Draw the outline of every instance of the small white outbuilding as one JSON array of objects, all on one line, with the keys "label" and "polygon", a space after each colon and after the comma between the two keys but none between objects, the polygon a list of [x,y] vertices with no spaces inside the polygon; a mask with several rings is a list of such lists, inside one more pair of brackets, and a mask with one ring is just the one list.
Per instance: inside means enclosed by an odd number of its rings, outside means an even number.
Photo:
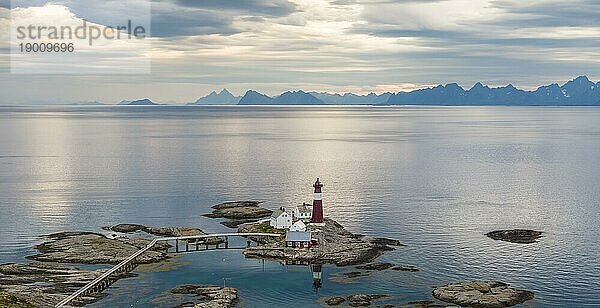
[{"label": "small white outbuilding", "polygon": [[297,220],[289,229],[289,231],[296,232],[300,231],[301,232],[307,231],[306,230],[307,226],[306,225],[302,220]]}]

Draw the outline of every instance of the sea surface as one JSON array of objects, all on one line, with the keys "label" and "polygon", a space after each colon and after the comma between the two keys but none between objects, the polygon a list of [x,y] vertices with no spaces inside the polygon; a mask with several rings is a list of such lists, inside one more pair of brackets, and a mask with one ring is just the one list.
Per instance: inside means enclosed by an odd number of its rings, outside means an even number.
[{"label": "sea surface", "polygon": [[[381,261],[418,266],[419,273],[380,271],[349,284],[330,280],[332,275],[353,269],[325,266],[322,289],[313,291],[311,271],[306,267],[244,259],[240,250],[187,253],[177,260],[182,266],[162,272],[140,272],[140,277],[118,281],[110,290],[110,295],[94,307],[124,307],[173,306],[164,293],[180,283],[208,283],[238,287],[243,307],[319,307],[318,298],[363,292],[390,294],[388,302],[397,304],[431,298],[432,286],[469,279],[494,279],[536,292],[536,298],[525,305],[529,307],[600,307],[600,108],[518,107],[271,107],[96,106],[74,107],[53,106],[49,107],[0,107],[0,263],[25,261],[42,234],[72,230],[98,231],[101,226],[119,223],[137,223],[152,226],[194,226],[209,232],[228,231],[217,222],[202,216],[213,205],[228,200],[261,200],[271,209],[312,201],[312,184],[318,176],[323,183],[324,212],[355,233],[399,239],[408,245],[381,257]],[[525,245],[495,241],[483,236],[488,231],[525,227],[545,232],[539,243]]]}]

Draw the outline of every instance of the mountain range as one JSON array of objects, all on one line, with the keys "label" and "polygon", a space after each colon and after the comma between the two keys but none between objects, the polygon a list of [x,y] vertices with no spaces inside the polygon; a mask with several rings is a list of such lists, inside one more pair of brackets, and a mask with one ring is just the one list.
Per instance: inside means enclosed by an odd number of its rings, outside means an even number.
[{"label": "mountain range", "polygon": [[[530,91],[519,89],[510,84],[506,86],[493,88],[478,82],[468,90],[454,83],[406,92],[359,95],[351,93],[337,94],[322,92],[288,91],[273,97],[249,89],[242,97],[232,95],[226,88],[217,93],[216,90],[188,105],[329,105],[431,105],[454,106],[513,105],[538,106],[574,106],[578,105],[595,106],[600,106],[600,82],[594,83],[585,76],[580,76],[561,85],[555,83],[539,87]],[[118,105],[157,105],[148,99],[133,101],[122,101]]]},{"label": "mountain range", "polygon": [[561,86],[555,83],[550,85],[540,87],[532,91],[527,91],[519,89],[510,84],[503,87],[491,88],[478,82],[467,91],[455,83],[407,92],[402,92],[392,95],[384,105],[508,105],[542,105],[547,106],[600,105],[600,82],[594,83],[585,76],[581,76],[567,82]]},{"label": "mountain range", "polygon": [[325,103],[321,100],[312,95],[301,90],[297,91],[291,91],[285,92],[280,95],[275,97],[271,97],[257,92],[250,89],[239,101],[238,105],[324,105]]},{"label": "mountain range", "polygon": [[213,91],[208,95],[200,98],[196,101],[187,105],[235,105],[240,101],[241,97],[237,97],[231,94],[227,89],[223,89],[218,93],[215,91]]},{"label": "mountain range", "polygon": [[149,99],[148,98],[144,99],[136,100],[132,101],[124,100],[118,103],[118,105],[122,105],[139,106],[160,105],[158,104],[153,102]]},{"label": "mountain range", "polygon": [[308,92],[312,95],[321,100],[327,104],[336,105],[375,105],[387,103],[388,100],[392,93],[387,92],[379,95],[374,93],[370,93],[367,95],[358,95],[353,93],[337,94],[333,94],[325,92]]}]

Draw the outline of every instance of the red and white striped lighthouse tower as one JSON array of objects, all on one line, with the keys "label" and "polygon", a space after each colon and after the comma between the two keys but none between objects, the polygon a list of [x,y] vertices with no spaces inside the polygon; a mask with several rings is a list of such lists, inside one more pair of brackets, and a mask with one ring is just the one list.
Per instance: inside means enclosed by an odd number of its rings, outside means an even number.
[{"label": "red and white striped lighthouse tower", "polygon": [[314,197],[312,210],[312,214],[311,223],[320,224],[324,223],[323,222],[323,216],[322,195],[321,188],[324,186],[320,182],[318,177],[317,179],[314,185],[313,184],[314,190]]}]

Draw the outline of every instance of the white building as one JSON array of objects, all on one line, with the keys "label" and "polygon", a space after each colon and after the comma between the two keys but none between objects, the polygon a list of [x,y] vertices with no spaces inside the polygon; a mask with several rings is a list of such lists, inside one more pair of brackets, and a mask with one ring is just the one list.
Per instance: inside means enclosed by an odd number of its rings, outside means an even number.
[{"label": "white building", "polygon": [[312,216],[312,205],[304,203],[302,205],[298,206],[295,207],[294,212],[294,216],[296,219],[305,220],[310,220]]},{"label": "white building", "polygon": [[272,214],[270,218],[270,226],[274,228],[281,229],[286,229],[291,227],[292,225],[292,214],[287,212],[283,207],[274,211]]},{"label": "white building", "polygon": [[306,231],[306,224],[301,220],[297,220],[289,229],[289,231],[295,232],[299,231],[303,232]]}]

